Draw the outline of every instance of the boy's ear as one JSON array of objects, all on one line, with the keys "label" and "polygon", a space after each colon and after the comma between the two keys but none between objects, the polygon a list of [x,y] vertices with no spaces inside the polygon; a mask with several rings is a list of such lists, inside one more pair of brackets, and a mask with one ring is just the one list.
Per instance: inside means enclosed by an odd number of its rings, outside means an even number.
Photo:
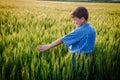
[{"label": "boy's ear", "polygon": [[83,17],[80,18],[83,20],[85,20],[85,18]]},{"label": "boy's ear", "polygon": [[85,18],[83,17],[80,18],[82,19],[80,20],[85,21]]}]

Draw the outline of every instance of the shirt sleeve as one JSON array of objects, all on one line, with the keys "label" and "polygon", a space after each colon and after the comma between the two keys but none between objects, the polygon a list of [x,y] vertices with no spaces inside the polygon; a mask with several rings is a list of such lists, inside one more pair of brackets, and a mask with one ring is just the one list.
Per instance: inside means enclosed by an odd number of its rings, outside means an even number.
[{"label": "shirt sleeve", "polygon": [[85,33],[83,31],[79,30],[75,30],[73,31],[69,34],[64,36],[63,38],[62,36],[62,41],[67,47],[78,42],[79,41],[83,38]]}]

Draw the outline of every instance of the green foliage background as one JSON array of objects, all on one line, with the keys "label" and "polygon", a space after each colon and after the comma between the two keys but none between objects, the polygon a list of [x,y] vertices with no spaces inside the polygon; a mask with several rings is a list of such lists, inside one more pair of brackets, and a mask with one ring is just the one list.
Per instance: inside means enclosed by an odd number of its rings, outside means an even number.
[{"label": "green foliage background", "polygon": [[[84,79],[91,80],[119,80],[120,76],[119,77],[120,69],[120,33],[120,8],[119,10],[120,4],[108,3],[97,3],[65,2],[43,1],[27,0],[29,1],[9,0],[11,1],[1,0],[0,3],[0,79],[3,80],[81,80],[86,80]],[[78,55],[76,55],[76,63],[74,68],[75,69],[71,68],[71,55],[67,50],[66,46],[65,45],[61,45],[57,47],[53,48],[46,52],[39,52],[36,48],[38,44],[43,44],[48,43],[48,44],[57,39],[67,34],[73,30],[75,29],[75,25],[73,23],[71,17],[70,19],[70,14],[73,9],[77,7],[78,6],[84,6],[88,9],[90,14],[89,18],[89,22],[95,29],[97,33],[97,37],[94,52],[87,58],[82,54],[81,53],[79,61],[78,59]]]}]

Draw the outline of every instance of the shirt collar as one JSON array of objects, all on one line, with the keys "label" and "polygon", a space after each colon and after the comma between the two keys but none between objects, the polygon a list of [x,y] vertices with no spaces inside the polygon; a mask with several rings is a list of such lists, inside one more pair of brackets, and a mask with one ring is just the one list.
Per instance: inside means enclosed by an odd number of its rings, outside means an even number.
[{"label": "shirt collar", "polygon": [[81,27],[86,26],[90,24],[88,23],[86,23],[80,26]]},{"label": "shirt collar", "polygon": [[88,24],[90,23],[86,23],[78,27],[79,28],[86,26],[90,25]]}]

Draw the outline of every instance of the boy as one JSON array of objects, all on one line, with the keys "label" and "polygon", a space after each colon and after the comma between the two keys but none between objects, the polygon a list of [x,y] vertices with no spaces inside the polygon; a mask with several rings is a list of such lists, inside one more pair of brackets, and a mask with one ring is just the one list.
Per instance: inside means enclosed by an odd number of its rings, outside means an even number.
[{"label": "boy", "polygon": [[73,54],[72,59],[72,63],[74,63],[74,55],[77,54],[83,53],[87,55],[88,54],[92,52],[94,48],[95,41],[96,35],[96,33],[93,27],[87,23],[88,19],[88,10],[84,7],[78,7],[72,12],[71,16],[73,19],[75,25],[76,23],[77,28],[69,34],[59,39],[58,39],[50,44],[43,45],[39,45],[38,48],[38,50],[43,51],[45,51],[51,48],[63,43],[64,44],[68,47],[69,52]]}]

